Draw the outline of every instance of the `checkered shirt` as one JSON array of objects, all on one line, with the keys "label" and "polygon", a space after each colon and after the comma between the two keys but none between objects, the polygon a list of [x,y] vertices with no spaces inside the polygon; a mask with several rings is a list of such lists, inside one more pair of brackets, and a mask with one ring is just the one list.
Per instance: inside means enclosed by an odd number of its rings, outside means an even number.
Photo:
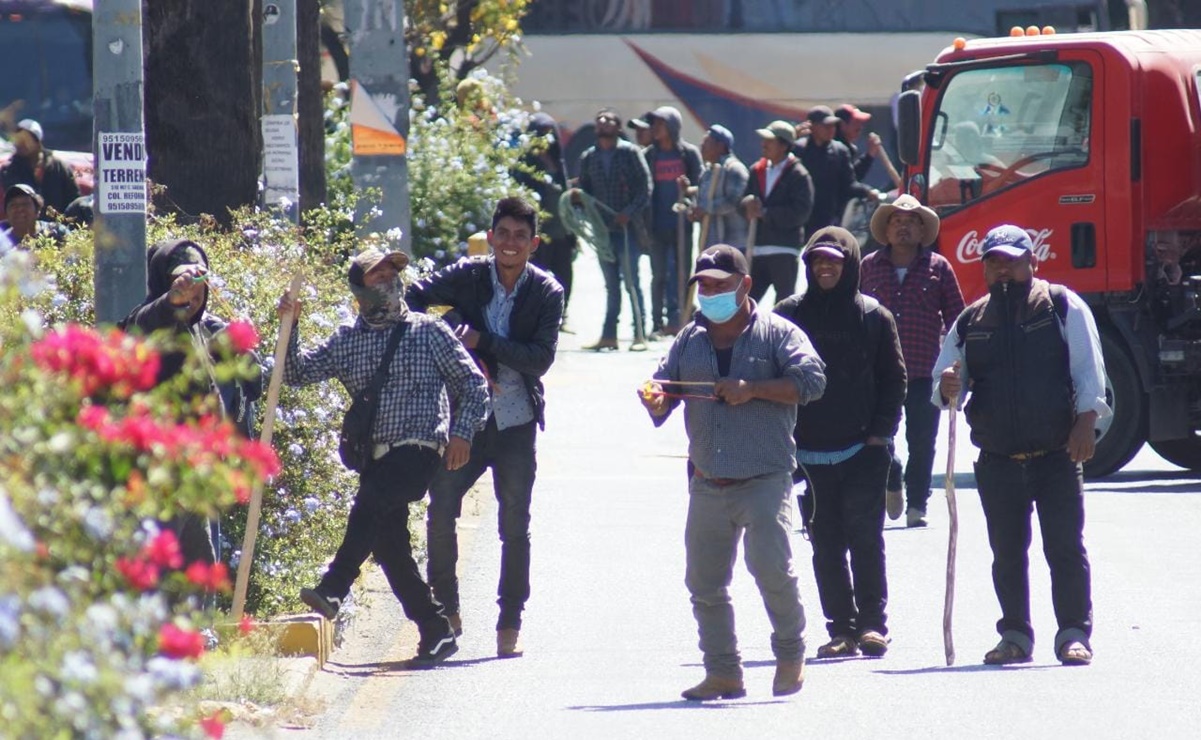
[{"label": "checkered shirt", "polygon": [[[689,460],[708,477],[742,479],[796,469],[794,433],[798,406],[756,399],[736,406],[709,400],[684,399],[684,418],[689,441]],[[825,366],[807,336],[791,322],[753,305],[750,323],[735,342],[728,377],[752,381],[788,377],[796,383],[803,404],[820,397],[826,385]],[[717,357],[703,318],[682,328],[653,377],[661,381],[714,381],[719,379]],[[705,388],[667,385],[667,391],[703,395]],[[666,421],[670,413],[653,419],[657,427]],[[671,399],[672,411],[682,401]]]},{"label": "checkered shirt", "polygon": [[[649,168],[640,150],[634,145],[619,139],[612,153],[611,167],[606,171],[602,155],[597,146],[591,147],[581,156],[579,182],[580,188],[614,211],[633,218],[649,205],[653,182]],[[604,213],[605,220],[609,230],[620,230],[609,213]]]},{"label": "checkered shirt", "polygon": [[965,306],[959,285],[949,262],[942,256],[925,249],[911,262],[903,282],[898,281],[895,267],[889,258],[890,248],[886,246],[863,259],[861,267],[860,291],[875,298],[892,312],[896,322],[908,379],[929,378],[940,349],[942,336],[949,330]]},{"label": "checkered shirt", "polygon": [[[487,389],[485,379],[462,345],[446,324],[439,319],[408,311],[403,319],[409,326],[396,351],[391,371],[382,391],[372,439],[375,444],[389,444],[405,440],[418,440],[445,446],[451,435],[470,441],[486,422]],[[326,341],[313,349],[302,352],[299,348],[298,332],[292,332],[285,361],[284,382],[298,387],[336,378],[353,397],[368,387],[382,359],[392,328],[372,329],[360,318],[338,327]],[[454,399],[453,419],[450,401]]]}]

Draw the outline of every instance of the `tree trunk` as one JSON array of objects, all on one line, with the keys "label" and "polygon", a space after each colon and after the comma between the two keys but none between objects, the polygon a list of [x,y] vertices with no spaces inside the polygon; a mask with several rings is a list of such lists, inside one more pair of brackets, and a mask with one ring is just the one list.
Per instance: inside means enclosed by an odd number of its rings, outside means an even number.
[{"label": "tree trunk", "polygon": [[298,100],[300,203],[301,212],[318,207],[324,203],[327,197],[324,154],[324,107],[321,72],[320,35],[320,0],[297,0],[298,56],[299,65]]},{"label": "tree trunk", "polygon": [[167,189],[153,198],[160,212],[177,213],[182,221],[193,221],[205,212],[228,224],[228,209],[256,203],[262,144],[259,128],[259,98],[260,58],[254,54],[252,4],[247,2],[215,2],[211,0],[143,0],[145,63],[145,120],[150,179]]}]

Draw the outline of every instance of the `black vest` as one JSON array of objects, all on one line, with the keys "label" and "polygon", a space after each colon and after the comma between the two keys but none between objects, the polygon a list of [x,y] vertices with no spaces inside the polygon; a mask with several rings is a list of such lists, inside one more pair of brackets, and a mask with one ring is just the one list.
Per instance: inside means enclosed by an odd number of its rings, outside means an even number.
[{"label": "black vest", "polygon": [[971,396],[966,408],[972,442],[983,451],[1007,455],[1065,449],[1075,416],[1074,399],[1068,348],[1061,317],[1052,298],[1051,286],[1045,281],[1034,279],[1027,293],[1012,283],[1008,295],[988,295],[972,304],[957,323],[971,387]]}]

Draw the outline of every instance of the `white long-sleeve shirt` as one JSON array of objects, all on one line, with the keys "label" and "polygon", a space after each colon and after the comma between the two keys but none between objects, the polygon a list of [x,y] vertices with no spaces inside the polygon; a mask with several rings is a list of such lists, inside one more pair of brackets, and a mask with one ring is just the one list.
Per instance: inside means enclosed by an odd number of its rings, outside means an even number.
[{"label": "white long-sleeve shirt", "polygon": [[[1068,307],[1064,325],[1069,354],[1070,374],[1076,395],[1076,414],[1097,411],[1098,420],[1110,416],[1112,412],[1105,400],[1105,372],[1098,329],[1090,309],[1080,296],[1065,288]],[[932,373],[935,381],[931,398],[933,404],[944,409],[950,406],[942,397],[939,380],[943,370],[960,361],[960,373],[965,391],[959,394],[959,409],[962,407],[971,383],[958,334],[958,320],[947,333]]]}]

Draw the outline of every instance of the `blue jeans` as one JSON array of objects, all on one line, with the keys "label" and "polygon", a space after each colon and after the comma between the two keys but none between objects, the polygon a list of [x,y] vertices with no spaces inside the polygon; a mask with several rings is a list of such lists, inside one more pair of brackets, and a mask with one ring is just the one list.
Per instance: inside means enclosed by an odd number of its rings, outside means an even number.
[{"label": "blue jeans", "polygon": [[1016,461],[1005,456],[982,452],[975,465],[975,474],[986,520],[989,541],[993,554],[992,577],[1002,614],[996,628],[1000,634],[1029,650],[1033,646],[1034,631],[1031,623],[1028,566],[1028,550],[1032,539],[1031,516],[1033,508],[1037,506],[1044,553],[1050,571],[1052,602],[1059,629],[1055,642],[1056,654],[1065,641],[1078,640],[1087,644],[1092,630],[1091,570],[1083,540],[1084,510],[1081,466],[1072,462],[1065,449],[1026,461]]},{"label": "blue jeans", "polygon": [[903,478],[901,461],[893,447],[888,479],[888,490],[899,490],[904,482],[908,508],[925,511],[931,492],[932,471],[935,457],[935,448],[941,411],[930,402],[934,381],[930,378],[910,378],[907,385],[907,393],[904,404],[905,431],[908,450],[908,459],[904,466]]},{"label": "blue jeans", "polygon": [[[637,302],[638,312],[643,318],[642,330],[645,331],[645,314],[643,296],[640,283],[639,262],[640,254],[634,237],[631,233],[627,241],[626,236],[628,232],[616,231],[609,234],[610,242],[616,261],[612,262],[600,260],[607,296],[606,314],[601,338],[616,340],[618,323],[622,300],[622,284],[625,279],[633,287]],[[622,253],[623,248],[629,259],[630,275],[626,275]],[[637,327],[636,319],[632,324]],[[636,338],[640,332],[635,331]]]},{"label": "blue jeans", "polygon": [[460,604],[456,571],[458,558],[456,522],[461,513],[462,499],[487,468],[492,469],[494,491],[499,504],[498,532],[502,545],[500,574],[497,594],[500,611],[497,629],[520,629],[523,608],[530,595],[530,508],[536,472],[536,421],[498,431],[494,418],[490,417],[485,428],[474,437],[469,462],[454,472],[440,467],[431,484],[427,521],[428,558],[427,575],[436,599],[445,606],[448,614],[459,614]]},{"label": "blue jeans", "polygon": [[653,234],[650,255],[652,273],[651,288],[652,313],[650,322],[653,329],[660,329],[665,326],[680,327],[679,317],[678,242],[678,229],[656,230]]}]

